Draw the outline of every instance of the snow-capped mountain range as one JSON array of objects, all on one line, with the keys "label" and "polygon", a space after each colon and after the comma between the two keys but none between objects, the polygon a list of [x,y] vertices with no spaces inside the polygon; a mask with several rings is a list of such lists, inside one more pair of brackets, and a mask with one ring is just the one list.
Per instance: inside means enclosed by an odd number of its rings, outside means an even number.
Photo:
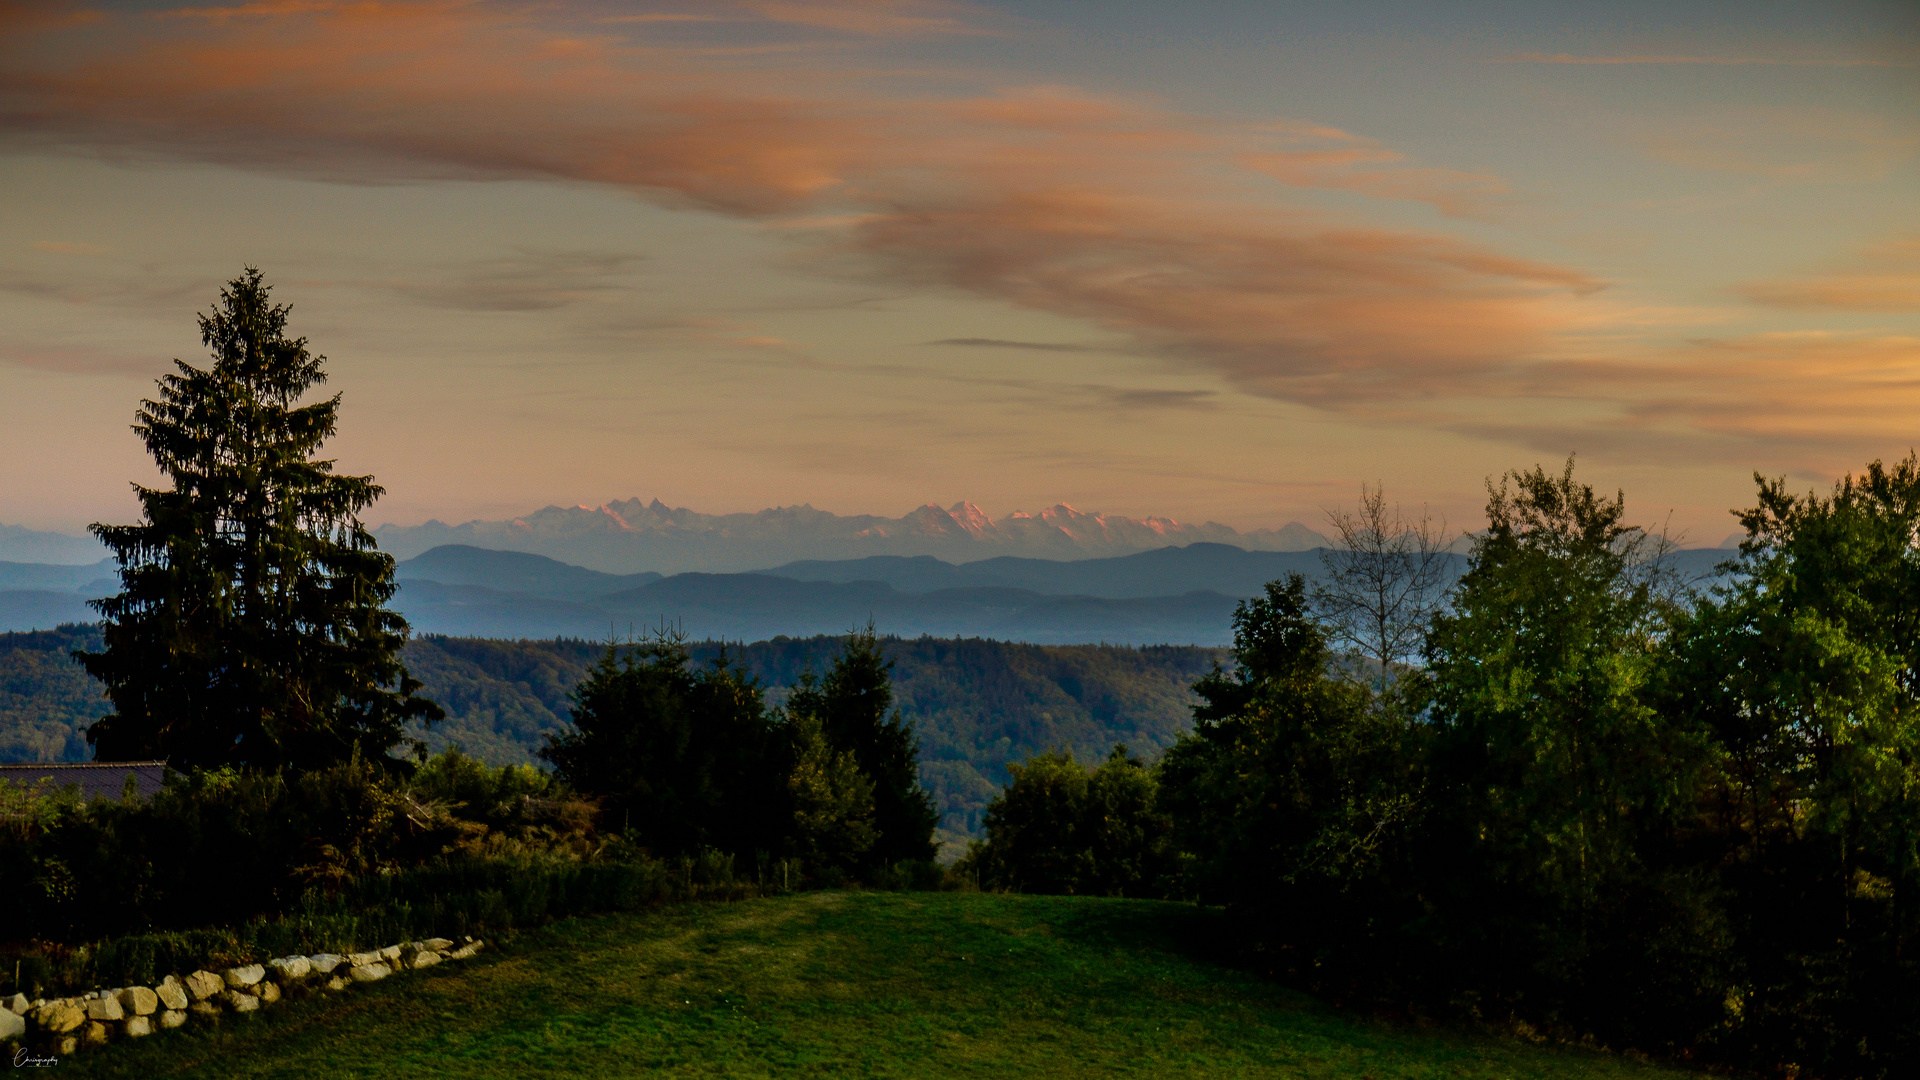
[{"label": "snow-capped mountain range", "polygon": [[996,520],[968,501],[944,509],[929,503],[897,519],[873,515],[841,516],[805,505],[714,516],[635,498],[597,506],[549,507],[516,519],[450,525],[436,520],[415,526],[383,525],[373,529],[383,550],[403,560],[445,544],[528,552],[608,573],[734,572],[772,567],[799,560],[842,560],[877,555],[929,555],[952,562],[968,562],[1000,556],[1064,559],[1099,558],[1199,542],[1221,543],[1255,551],[1303,551],[1328,544],[1326,538],[1299,523],[1244,533],[1219,523],[1192,524],[1155,516],[1141,519],[1082,512],[1062,503],[1035,514],[1014,512]]}]

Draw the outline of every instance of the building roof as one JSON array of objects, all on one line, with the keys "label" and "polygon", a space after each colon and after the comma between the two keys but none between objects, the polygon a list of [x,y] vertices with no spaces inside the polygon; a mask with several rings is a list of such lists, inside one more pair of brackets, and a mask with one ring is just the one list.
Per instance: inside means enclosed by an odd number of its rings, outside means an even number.
[{"label": "building roof", "polygon": [[128,775],[133,777],[137,799],[147,799],[162,789],[166,765],[164,761],[97,762],[59,764],[0,764],[0,780],[33,789],[45,778],[44,790],[52,791],[71,786],[77,787],[82,798],[89,800],[97,798],[119,799],[124,794]]}]

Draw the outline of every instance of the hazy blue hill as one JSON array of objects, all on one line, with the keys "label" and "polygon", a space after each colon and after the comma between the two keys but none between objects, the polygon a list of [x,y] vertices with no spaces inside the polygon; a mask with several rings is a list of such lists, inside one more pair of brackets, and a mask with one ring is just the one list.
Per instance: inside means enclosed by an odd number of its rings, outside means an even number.
[{"label": "hazy blue hill", "polygon": [[444,584],[433,580],[403,580],[390,606],[405,615],[416,633],[497,638],[548,638],[563,636],[605,640],[610,633],[627,634],[629,620],[595,604],[556,599],[517,592],[505,592],[470,584]]},{"label": "hazy blue hill", "polygon": [[544,556],[522,552],[494,550],[464,545],[444,545],[397,564],[396,577],[407,580],[422,579],[449,585],[475,585],[501,592],[518,592],[551,599],[574,600],[594,599],[659,580],[662,575],[652,572],[636,574],[610,574],[571,565]]},{"label": "hazy blue hill", "polygon": [[0,559],[21,563],[76,565],[93,565],[107,554],[107,549],[91,535],[71,535],[33,530],[15,525],[0,525]]},{"label": "hazy blue hill", "polygon": [[53,629],[63,624],[90,621],[98,616],[86,604],[87,598],[79,593],[38,589],[0,590],[0,629],[25,631]]},{"label": "hazy blue hill", "polygon": [[[1066,561],[1004,556],[955,565],[927,556],[913,558],[880,556],[844,561],[805,561],[790,563],[763,573],[802,580],[834,582],[883,581],[904,592],[925,592],[960,587],[1007,587],[1054,595],[1076,595],[1115,599],[1164,597],[1205,590],[1235,597],[1254,596],[1265,583],[1295,573],[1317,578],[1324,572],[1319,550],[1296,552],[1251,551],[1221,543],[1198,543],[1114,557]],[[1461,569],[1465,558],[1448,556]]]},{"label": "hazy blue hill", "polygon": [[106,595],[118,590],[117,566],[113,559],[105,559],[91,564],[71,565],[34,562],[14,562],[0,561],[0,591],[43,590],[65,592],[84,591],[92,595]]}]

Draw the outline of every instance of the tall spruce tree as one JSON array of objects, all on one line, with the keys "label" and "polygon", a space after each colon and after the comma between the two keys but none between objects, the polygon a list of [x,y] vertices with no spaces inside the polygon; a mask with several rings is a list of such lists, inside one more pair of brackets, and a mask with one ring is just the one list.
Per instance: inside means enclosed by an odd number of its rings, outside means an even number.
[{"label": "tall spruce tree", "polygon": [[823,680],[808,674],[792,690],[786,706],[791,715],[817,720],[830,747],[850,752],[873,786],[873,824],[878,836],[865,855],[870,864],[930,860],[935,852],[931,834],[940,817],[918,776],[918,738],[894,706],[891,680],[892,662],[886,659],[871,626],[848,637],[841,656]]},{"label": "tall spruce tree", "polygon": [[198,326],[214,362],[204,369],[176,359],[176,372],[159,379],[159,399],[143,401],[135,426],[170,487],[134,486],[145,517],[141,524],[91,526],[118,560],[123,591],[92,603],[105,619],[103,649],[74,655],[105,686],[113,711],[89,728],[97,760],[164,758],[175,766],[311,767],[358,755],[379,757],[399,741],[406,721],[443,717],[399,660],[409,629],[403,617],[383,607],[395,592],[393,558],[380,552],[356,515],[384,492],[370,477],[335,475],[333,463],[314,456],[336,429],[340,396],[302,405],[302,396],[325,379],[321,357],[308,351],[306,339],[286,337],[288,306],[272,304],[260,271],[251,267],[227,285]]}]

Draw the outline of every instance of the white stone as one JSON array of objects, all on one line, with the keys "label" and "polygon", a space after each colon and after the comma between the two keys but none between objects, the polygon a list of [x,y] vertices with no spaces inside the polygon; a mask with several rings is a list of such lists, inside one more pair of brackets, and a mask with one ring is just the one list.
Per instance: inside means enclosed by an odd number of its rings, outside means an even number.
[{"label": "white stone", "polygon": [[422,945],[426,950],[443,953],[449,950],[454,946],[454,942],[447,938],[428,938]]},{"label": "white stone", "polygon": [[421,951],[412,957],[412,966],[416,969],[428,967],[441,962],[442,958],[438,953],[431,951]]},{"label": "white stone", "polygon": [[30,1004],[23,994],[17,993],[5,1002],[6,1009],[17,1015],[24,1016],[29,1010]]},{"label": "white stone", "polygon": [[476,939],[447,955],[447,959],[454,960],[461,960],[471,957],[481,950],[484,943]]},{"label": "white stone", "polygon": [[201,970],[193,973],[186,978],[184,984],[188,993],[196,1001],[204,1001],[219,993],[223,986],[221,977],[209,971]]},{"label": "white stone", "polygon": [[263,1004],[278,1002],[282,996],[282,992],[278,984],[271,981],[262,981],[256,989]]},{"label": "white stone", "polygon": [[260,998],[254,995],[237,990],[229,990],[222,995],[227,1005],[235,1012],[244,1013],[256,1010],[260,1004]]},{"label": "white stone", "polygon": [[265,971],[262,965],[254,964],[227,969],[223,974],[224,981],[229,988],[242,990],[260,983],[265,976]]},{"label": "white stone", "polygon": [[186,1023],[189,1014],[183,1009],[169,1009],[158,1014],[161,1028],[168,1029],[180,1027]]},{"label": "white stone", "polygon": [[366,965],[356,966],[350,970],[350,975],[353,980],[359,982],[371,982],[383,979],[393,972],[385,963],[374,963]]},{"label": "white stone", "polygon": [[390,945],[379,950],[379,955],[380,959],[388,962],[398,959],[401,953],[402,946],[398,945]]},{"label": "white stone", "polygon": [[313,969],[312,962],[305,956],[284,957],[268,961],[268,967],[272,969],[276,979],[283,982],[304,979]]},{"label": "white stone", "polygon": [[121,989],[118,993],[118,1001],[125,1012],[131,1015],[144,1016],[154,1013],[159,1007],[159,998],[154,990],[144,987],[135,986]]},{"label": "white stone", "polygon": [[117,1000],[110,997],[100,997],[87,1000],[85,1010],[89,1020],[104,1022],[118,1021],[124,1018],[125,1012]]},{"label": "white stone", "polygon": [[168,981],[155,988],[155,995],[166,1010],[184,1010],[190,1001],[184,986],[175,981]]},{"label": "white stone", "polygon": [[122,1028],[124,1035],[128,1037],[143,1037],[151,1034],[153,1029],[151,1017],[144,1015],[136,1015],[126,1019]]},{"label": "white stone", "polygon": [[345,962],[348,967],[361,967],[380,962],[381,958],[379,950],[351,953],[345,957]]},{"label": "white stone", "polygon": [[329,981],[327,985],[329,990],[337,991],[345,989],[349,985],[349,981],[345,978],[341,976],[335,975]]},{"label": "white stone", "polygon": [[104,1022],[95,1020],[87,1023],[79,1033],[81,1045],[89,1047],[97,1047],[106,1045],[110,1036],[110,1030]]},{"label": "white stone", "polygon": [[9,1009],[0,1010],[0,1040],[23,1038],[26,1028],[26,1022],[24,1016]]},{"label": "white stone", "polygon": [[323,953],[308,957],[312,970],[322,974],[331,974],[343,961],[343,957],[335,954]]}]

